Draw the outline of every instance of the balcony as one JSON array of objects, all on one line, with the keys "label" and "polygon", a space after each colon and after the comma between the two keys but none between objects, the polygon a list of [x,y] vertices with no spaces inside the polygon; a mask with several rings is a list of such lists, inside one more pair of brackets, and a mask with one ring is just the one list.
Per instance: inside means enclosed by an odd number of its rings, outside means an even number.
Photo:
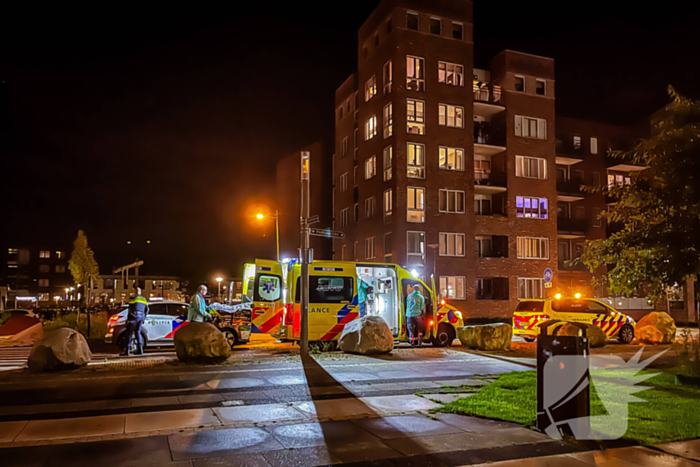
[{"label": "balcony", "polygon": [[576,147],[570,139],[565,140],[557,139],[556,142],[556,164],[568,166],[582,162],[584,158],[585,153],[582,146]]},{"label": "balcony", "polygon": [[557,198],[559,201],[570,202],[579,201],[584,199],[584,192],[580,189],[584,182],[579,179],[557,179],[556,182],[557,194]]},{"label": "balcony", "polygon": [[558,217],[557,220],[558,236],[561,238],[579,238],[584,237],[588,227],[587,223],[585,219],[577,219],[562,217]]},{"label": "balcony", "polygon": [[495,172],[475,171],[474,175],[475,185],[475,193],[488,194],[501,193],[507,191],[507,185],[505,175]]},{"label": "balcony", "polygon": [[477,82],[474,82],[473,89],[474,114],[483,116],[489,119],[493,116],[505,110],[504,106],[500,105],[501,97],[501,90],[500,86],[494,86]]},{"label": "balcony", "polygon": [[475,155],[491,156],[505,151],[505,136],[500,132],[490,126],[488,122],[474,122],[474,151]]},{"label": "balcony", "polygon": [[568,265],[569,261],[563,260],[558,260],[558,269],[561,271],[572,271],[585,272],[589,272],[588,268],[581,262],[574,264],[569,264]]}]

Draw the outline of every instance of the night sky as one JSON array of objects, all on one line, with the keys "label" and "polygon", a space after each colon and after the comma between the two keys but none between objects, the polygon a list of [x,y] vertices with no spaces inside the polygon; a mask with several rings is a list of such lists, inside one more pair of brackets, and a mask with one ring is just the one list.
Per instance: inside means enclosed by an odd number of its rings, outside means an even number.
[{"label": "night sky", "polygon": [[[103,273],[138,257],[147,260],[142,273],[181,275],[197,281],[217,274],[240,275],[243,261],[274,255],[274,225],[263,228],[245,219],[246,207],[271,199],[276,161],[318,139],[333,140],[333,91],[355,70],[357,30],[379,1],[360,1],[315,7],[319,2],[246,2],[231,2],[225,7],[190,2],[185,10],[173,3],[161,7],[94,4],[94,8],[48,10],[36,3],[22,11],[4,11],[0,32],[0,131],[2,224],[0,246],[56,246],[70,243],[79,229],[85,229]],[[475,66],[486,66],[488,59],[505,48],[556,58],[558,113],[613,122],[637,121],[665,104],[667,84],[692,97],[700,97],[700,66],[698,62],[700,5],[688,9],[689,2],[649,3],[655,8],[643,9],[643,2],[499,2],[475,0]]]}]

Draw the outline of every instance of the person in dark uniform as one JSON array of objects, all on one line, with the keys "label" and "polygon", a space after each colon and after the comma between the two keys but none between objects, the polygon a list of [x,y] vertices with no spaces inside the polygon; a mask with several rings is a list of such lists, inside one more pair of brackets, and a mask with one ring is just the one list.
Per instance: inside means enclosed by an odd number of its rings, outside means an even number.
[{"label": "person in dark uniform", "polygon": [[129,303],[127,321],[127,327],[126,332],[128,333],[127,344],[126,348],[122,354],[122,356],[128,356],[130,353],[132,343],[132,339],[136,336],[137,348],[135,355],[143,355],[143,337],[141,333],[142,324],[149,311],[148,302],[141,294],[141,289],[137,287],[134,290],[134,295]]}]

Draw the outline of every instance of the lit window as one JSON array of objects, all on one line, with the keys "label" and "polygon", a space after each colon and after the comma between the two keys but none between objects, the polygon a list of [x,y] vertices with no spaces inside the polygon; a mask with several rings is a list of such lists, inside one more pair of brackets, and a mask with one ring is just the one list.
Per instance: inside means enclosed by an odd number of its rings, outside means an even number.
[{"label": "lit window", "polygon": [[490,180],[491,168],[491,156],[475,155],[474,158],[474,175],[476,184],[482,184]]},{"label": "lit window", "polygon": [[536,80],[536,86],[535,90],[537,95],[545,96],[546,92],[546,82],[543,80],[538,80],[540,79]]},{"label": "lit window", "polygon": [[407,56],[407,91],[425,91],[424,61],[423,58],[411,56]]},{"label": "lit window", "polygon": [[418,30],[419,20],[418,14],[414,13],[407,13],[407,21],[406,25],[407,29],[416,30]]},{"label": "lit window", "polygon": [[55,254],[57,259],[60,259],[64,258],[64,252],[60,251],[56,251]]},{"label": "lit window", "polygon": [[384,115],[383,128],[383,137],[387,138],[393,135],[393,106],[391,102],[384,107],[383,117]]},{"label": "lit window", "polygon": [[374,259],[375,257],[375,237],[365,238],[365,259],[367,260]]},{"label": "lit window", "polygon": [[438,63],[438,73],[439,83],[455,86],[464,86],[464,81],[463,77],[464,73],[464,67],[461,65],[442,61]]},{"label": "lit window", "polygon": [[582,141],[581,136],[576,135],[574,136],[573,137],[573,149],[576,150],[580,149],[582,146]]},{"label": "lit window", "polygon": [[365,141],[369,140],[377,136],[377,120],[376,115],[371,117],[367,121],[365,125]]},{"label": "lit window", "polygon": [[347,191],[348,187],[348,178],[349,174],[350,173],[346,172],[342,174],[341,173],[339,180],[339,184],[340,192],[342,193]]},{"label": "lit window", "polygon": [[539,299],[544,298],[543,290],[544,284],[544,279],[540,278],[518,278],[518,299]]},{"label": "lit window", "polygon": [[464,150],[459,148],[439,147],[439,168],[447,170],[455,170],[460,171],[464,170]]},{"label": "lit window", "polygon": [[407,187],[407,222],[416,223],[421,223],[425,222],[424,195],[425,189],[416,187]]},{"label": "lit window", "polygon": [[46,250],[41,250],[39,253],[39,258],[43,258],[46,259],[51,257],[50,251]]},{"label": "lit window", "polygon": [[407,178],[417,178],[421,179],[425,178],[425,145],[413,143],[408,143],[407,158]]},{"label": "lit window", "polygon": [[19,250],[15,248],[9,248],[8,250],[8,254],[18,254]]},{"label": "lit window", "polygon": [[549,259],[549,238],[521,237],[517,237],[517,257],[520,259]]},{"label": "lit window", "polygon": [[373,178],[376,174],[376,156],[372,156],[365,161],[365,180],[367,180]]},{"label": "lit window", "polygon": [[365,200],[365,218],[368,219],[374,217],[376,204],[376,198],[374,197],[370,197],[366,199]]},{"label": "lit window", "polygon": [[516,177],[531,178],[545,180],[547,179],[547,168],[546,159],[526,156],[516,156]]},{"label": "lit window", "polygon": [[439,189],[439,211],[444,213],[465,214],[465,191],[443,189]]},{"label": "lit window", "polygon": [[424,109],[425,103],[422,101],[407,99],[407,130],[408,134],[425,135],[425,124]]},{"label": "lit window", "polygon": [[548,202],[547,198],[536,198],[517,196],[516,199],[516,216],[520,217],[542,219],[548,219]]},{"label": "lit window", "polygon": [[440,276],[440,296],[443,298],[450,299],[463,300],[466,298],[465,287],[466,282],[465,277],[447,276]]},{"label": "lit window", "polygon": [[455,128],[464,128],[464,107],[445,104],[439,104],[439,120],[438,122],[440,126],[445,126]]},{"label": "lit window", "polygon": [[525,90],[525,78],[520,76],[516,76],[515,79],[515,91],[524,92]]},{"label": "lit window", "polygon": [[547,140],[547,121],[544,119],[520,116],[516,115],[515,118],[515,136],[534,139]]},{"label": "lit window", "polygon": [[598,142],[597,138],[593,137],[591,137],[590,140],[590,153],[593,154],[598,154]]},{"label": "lit window", "polygon": [[437,18],[430,18],[430,25],[429,29],[431,34],[437,35],[441,35],[441,20]]},{"label": "lit window", "polygon": [[377,94],[376,75],[374,75],[366,82],[365,89],[365,100],[366,102],[370,100]]},{"label": "lit window", "polygon": [[384,215],[385,221],[392,216],[393,212],[393,190],[386,190],[384,193],[384,200],[383,204],[384,208]]},{"label": "lit window", "polygon": [[407,261],[409,266],[414,265],[423,265],[425,261],[425,232],[407,231]]},{"label": "lit window", "polygon": [[393,78],[393,66],[391,60],[384,64],[383,71],[383,92],[385,95],[392,92]]},{"label": "lit window", "polygon": [[393,146],[389,146],[383,149],[383,181],[388,181],[392,179],[393,173]]},{"label": "lit window", "polygon": [[464,246],[465,248],[465,234],[457,233],[440,233],[439,250],[440,256],[465,256]]}]

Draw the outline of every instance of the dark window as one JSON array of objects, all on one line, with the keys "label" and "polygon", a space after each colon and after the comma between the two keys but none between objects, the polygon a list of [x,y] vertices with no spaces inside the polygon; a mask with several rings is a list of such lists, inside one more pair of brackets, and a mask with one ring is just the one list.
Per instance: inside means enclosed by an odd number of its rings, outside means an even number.
[{"label": "dark window", "polygon": [[416,14],[411,13],[407,13],[407,28],[410,29],[414,30],[418,30],[419,26],[418,19],[418,15]]},{"label": "dark window", "polygon": [[163,304],[149,304],[149,315],[165,315],[166,313],[166,306]]},{"label": "dark window", "polygon": [[[349,277],[331,277],[309,276],[309,303],[333,303],[337,304],[351,301],[354,295],[353,278]],[[296,287],[295,302],[300,304],[300,288],[301,290],[300,278],[298,278]]]},{"label": "dark window", "polygon": [[515,90],[521,92],[525,91],[525,78],[516,76],[515,79]]},{"label": "dark window", "polygon": [[440,35],[441,33],[441,20],[432,18],[430,20],[430,32],[431,34]]},{"label": "dark window", "polygon": [[522,301],[517,304],[516,311],[519,312],[542,312],[544,308],[544,301]]},{"label": "dark window", "polygon": [[187,317],[188,313],[188,306],[183,304],[182,305],[174,304],[167,304],[167,315],[175,317],[180,317],[182,316]]},{"label": "dark window", "polygon": [[452,37],[455,39],[463,39],[463,24],[453,23],[452,28]]},{"label": "dark window", "polygon": [[387,34],[391,34],[392,30],[392,23],[391,19],[387,21]]},{"label": "dark window", "polygon": [[508,278],[484,278],[480,279],[477,279],[476,283],[477,287],[477,300],[508,300],[509,294]]},{"label": "dark window", "polygon": [[583,313],[587,312],[588,308],[586,300],[564,299],[552,301],[552,309],[557,312],[570,313]]},{"label": "dark window", "polygon": [[609,308],[602,304],[594,301],[588,301],[587,306],[588,304],[588,312],[593,313],[607,313],[609,310]]},{"label": "dark window", "polygon": [[545,95],[545,81],[539,80],[537,80],[536,83],[536,94],[539,95]]}]

